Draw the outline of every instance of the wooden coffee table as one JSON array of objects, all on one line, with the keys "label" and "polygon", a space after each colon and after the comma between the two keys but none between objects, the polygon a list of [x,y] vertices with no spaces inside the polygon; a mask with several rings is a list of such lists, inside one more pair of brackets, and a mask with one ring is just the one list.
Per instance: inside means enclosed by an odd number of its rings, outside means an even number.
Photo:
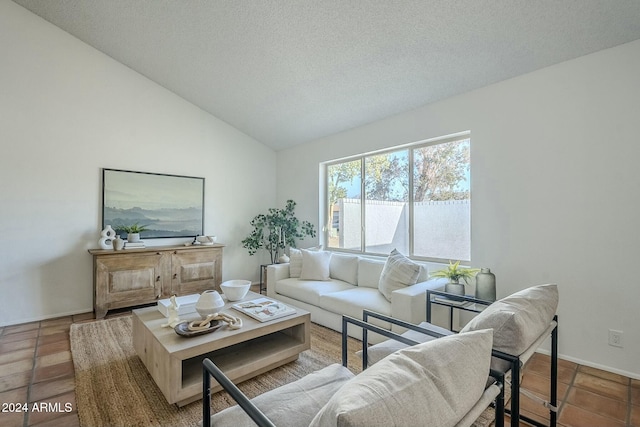
[{"label": "wooden coffee table", "polygon": [[[300,352],[310,348],[310,313],[296,307],[296,314],[262,323],[231,308],[232,302],[226,305],[221,311],[242,318],[243,328],[236,330],[231,330],[225,326],[211,333],[193,337],[184,337],[177,335],[173,329],[161,327],[167,320],[155,307],[133,310],[133,344],[138,355],[169,403],[176,403],[179,407],[202,398],[202,362],[204,358],[211,358],[235,383],[240,382],[297,359]],[[195,320],[200,318],[197,312],[181,316],[181,320]],[[249,292],[242,302],[262,297],[258,293]],[[218,385],[212,387],[212,393],[223,389]]]}]

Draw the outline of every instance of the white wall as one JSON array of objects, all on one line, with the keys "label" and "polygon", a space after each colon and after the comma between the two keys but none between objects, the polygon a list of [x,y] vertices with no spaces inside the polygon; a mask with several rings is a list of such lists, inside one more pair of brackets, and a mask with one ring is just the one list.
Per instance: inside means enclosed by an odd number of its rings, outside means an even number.
[{"label": "white wall", "polygon": [[[275,152],[36,16],[12,2],[2,1],[0,7],[0,141],[0,326],[92,310],[92,258],[86,250],[97,247],[101,221],[101,167],[205,177],[205,233],[216,235],[224,245],[223,279],[238,278],[257,279],[260,257],[249,257],[239,242],[250,231],[249,220],[275,203]],[[172,242],[153,240],[146,243],[159,244]]]},{"label": "white wall", "polygon": [[[412,111],[278,153],[277,184],[279,202],[291,197],[298,202],[301,217],[311,218],[319,212],[319,162],[468,130],[471,134],[472,182],[472,265],[491,267],[496,274],[499,298],[536,283],[556,282],[560,289],[560,352],[564,358],[640,378],[640,286],[635,278],[635,268],[640,258],[638,224],[640,220],[640,148],[637,124],[640,114],[640,40],[557,65]],[[623,330],[624,349],[607,346],[608,329]]]}]

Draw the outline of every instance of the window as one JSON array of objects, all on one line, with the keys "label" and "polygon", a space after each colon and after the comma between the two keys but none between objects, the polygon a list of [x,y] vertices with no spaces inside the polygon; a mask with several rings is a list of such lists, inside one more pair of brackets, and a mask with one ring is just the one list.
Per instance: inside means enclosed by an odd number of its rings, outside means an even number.
[{"label": "window", "polygon": [[470,261],[470,139],[466,136],[428,142],[326,164],[327,223],[325,239],[326,245],[330,248],[369,254],[387,254],[395,248],[415,258],[437,261],[459,260]]}]

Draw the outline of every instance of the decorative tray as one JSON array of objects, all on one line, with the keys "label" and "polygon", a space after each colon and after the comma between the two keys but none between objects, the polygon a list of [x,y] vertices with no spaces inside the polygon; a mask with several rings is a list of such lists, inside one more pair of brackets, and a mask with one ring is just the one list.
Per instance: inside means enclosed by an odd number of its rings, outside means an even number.
[{"label": "decorative tray", "polygon": [[174,330],[178,335],[186,337],[190,337],[197,336],[213,332],[218,329],[224,325],[224,323],[218,320],[213,320],[208,328],[202,330],[194,331],[190,331],[188,328],[190,321],[182,322],[175,326]]}]

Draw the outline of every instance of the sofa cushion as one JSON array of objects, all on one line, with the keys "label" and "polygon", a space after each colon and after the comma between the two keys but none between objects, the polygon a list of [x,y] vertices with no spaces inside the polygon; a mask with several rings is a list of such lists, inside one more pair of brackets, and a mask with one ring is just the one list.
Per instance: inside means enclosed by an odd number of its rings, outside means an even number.
[{"label": "sofa cushion", "polygon": [[310,426],[368,426],[372,425],[389,426],[394,425],[405,426],[454,426],[473,407],[483,394],[488,377],[492,342],[492,331],[485,330],[449,336],[400,350],[374,365],[343,385],[313,419]]},{"label": "sofa cushion", "polygon": [[[391,305],[377,289],[362,287],[352,287],[351,289],[322,294],[319,299],[319,307],[334,313],[347,315],[358,319],[362,319],[362,313],[363,309],[367,309],[389,316],[391,315]],[[389,330],[391,325],[387,322],[373,322]]]},{"label": "sofa cushion", "polygon": [[378,289],[381,274],[385,264],[383,261],[379,261],[362,258],[358,258],[358,286]]},{"label": "sofa cushion", "polygon": [[319,302],[320,296],[325,294],[354,288],[354,286],[338,280],[320,281],[307,281],[296,278],[290,278],[277,281],[275,285],[275,290],[276,294],[280,294],[312,305],[319,306]]},{"label": "sofa cushion", "polygon": [[330,280],[330,266],[331,252],[323,251],[311,251],[302,249],[302,267],[300,277],[303,280]]},{"label": "sofa cushion", "polygon": [[[292,246],[289,250],[289,255],[290,259],[289,264],[289,277],[297,278],[300,277],[301,272],[302,268],[302,254],[300,249],[292,248]],[[322,246],[317,247],[313,247],[306,249],[312,251],[316,251],[321,250]]]},{"label": "sofa cushion", "polygon": [[420,273],[421,266],[415,263],[394,249],[386,260],[383,270],[379,279],[379,290],[384,295],[387,300],[391,301],[391,295],[393,291],[401,288],[415,284]]},{"label": "sofa cushion", "polygon": [[535,342],[548,327],[556,312],[559,297],[557,285],[539,285],[522,290],[493,303],[461,329],[462,332],[484,329],[494,329],[494,349],[516,356],[520,355]]},{"label": "sofa cushion", "polygon": [[[300,379],[255,397],[251,401],[276,425],[286,425],[307,426],[316,414],[339,388],[354,376],[348,369],[339,364],[333,364]],[[219,427],[226,426],[230,427],[249,426],[255,426],[255,424],[245,412],[238,406],[233,406],[211,416],[212,425]]]},{"label": "sofa cushion", "polygon": [[[384,358],[397,351],[409,346],[393,339],[390,339],[367,348],[368,366],[371,366]],[[423,343],[437,338],[436,337],[413,330],[408,330],[400,335],[419,343]],[[443,335],[450,335],[454,333],[449,330],[426,322],[422,322],[418,326]],[[356,354],[362,358],[362,352],[360,349]]]},{"label": "sofa cushion", "polygon": [[301,250],[293,248],[288,249],[290,253],[289,270],[289,277],[294,278],[299,278],[301,273],[302,267],[302,255]]},{"label": "sofa cushion", "polygon": [[330,278],[336,279],[344,281],[353,285],[358,285],[358,257],[351,255],[345,255],[334,253],[331,255],[330,266]]}]

